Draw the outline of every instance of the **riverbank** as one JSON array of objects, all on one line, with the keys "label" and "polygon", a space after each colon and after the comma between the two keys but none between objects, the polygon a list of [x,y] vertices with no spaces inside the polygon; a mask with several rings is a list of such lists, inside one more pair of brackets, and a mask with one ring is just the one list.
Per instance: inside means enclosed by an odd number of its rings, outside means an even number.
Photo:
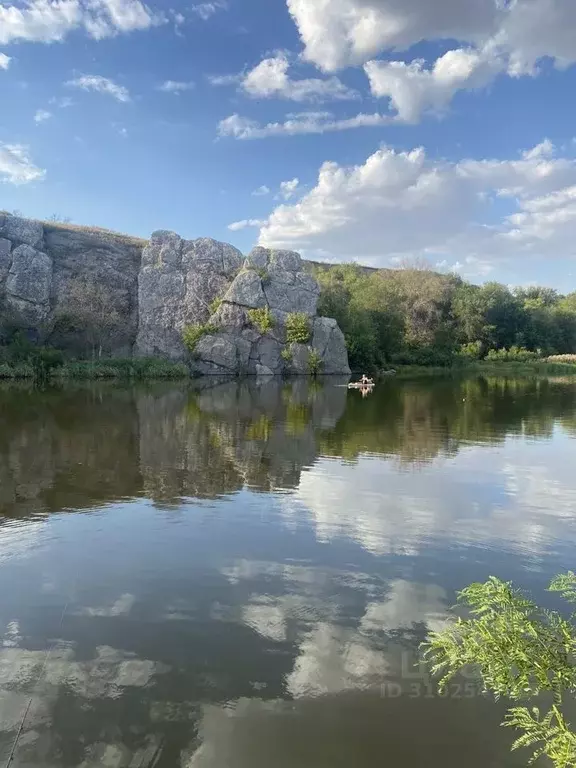
[{"label": "riverbank", "polygon": [[515,362],[479,361],[443,367],[437,366],[416,366],[412,365],[398,366],[396,370],[396,376],[405,377],[433,376],[438,375],[460,375],[470,373],[480,373],[494,375],[576,375],[576,363],[547,362],[538,361]]},{"label": "riverbank", "polygon": [[[166,379],[173,380],[189,378],[190,374],[188,366],[183,363],[176,363],[154,358],[118,358],[95,361],[69,361],[51,369],[45,377],[54,380],[101,380],[106,379],[129,380],[139,380]],[[10,380],[39,378],[38,368],[31,362],[0,363],[0,379]]]}]

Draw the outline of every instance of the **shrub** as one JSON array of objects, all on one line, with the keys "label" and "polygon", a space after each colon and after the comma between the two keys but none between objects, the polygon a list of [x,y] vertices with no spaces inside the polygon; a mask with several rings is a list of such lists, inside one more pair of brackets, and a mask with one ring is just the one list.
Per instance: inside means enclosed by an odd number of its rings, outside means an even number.
[{"label": "shrub", "polygon": [[508,349],[505,348],[496,350],[490,350],[485,359],[492,362],[519,362],[519,363],[532,361],[538,359],[538,354],[524,348],[513,345]]},{"label": "shrub", "polygon": [[185,327],[182,333],[182,340],[188,351],[192,354],[195,352],[197,344],[205,335],[209,335],[217,332],[219,330],[214,326],[207,323],[203,324],[193,324]]},{"label": "shrub", "polygon": [[9,379],[14,378],[14,372],[12,367],[7,363],[0,363],[0,379]]},{"label": "shrub", "polygon": [[323,361],[318,351],[312,348],[310,351],[308,363],[309,373],[314,376],[318,375],[322,371]]},{"label": "shrub", "polygon": [[220,308],[224,300],[220,297],[216,297],[210,304],[209,306],[209,310],[211,315],[215,314]]},{"label": "shrub", "polygon": [[289,313],[286,319],[287,341],[289,343],[297,343],[306,344],[309,342],[311,334],[310,321],[306,313],[296,312],[294,313]]},{"label": "shrub", "polygon": [[483,345],[481,341],[476,341],[467,343],[461,345],[458,353],[458,357],[468,361],[475,360],[479,360],[482,356],[483,349]]},{"label": "shrub", "polygon": [[[445,692],[448,681],[458,672],[471,667],[478,673],[485,693],[492,693],[496,699],[503,697],[519,703],[538,704],[547,708],[547,712],[541,712],[538,707],[516,706],[509,708],[503,725],[517,729],[521,732],[511,748],[530,747],[534,753],[531,763],[545,755],[556,768],[566,768],[576,765],[576,734],[565,717],[564,707],[573,697],[576,686],[576,670],[573,653],[576,642],[574,613],[569,621],[558,612],[542,609],[508,583],[491,576],[487,582],[472,584],[459,593],[459,599],[469,610],[469,618],[459,620],[445,629],[432,633],[424,645],[425,655],[433,673],[441,676],[439,688]],[[557,592],[570,603],[576,602],[576,574],[569,572],[558,576],[549,585],[549,591]],[[540,695],[547,692],[549,699]]]},{"label": "shrub", "polygon": [[248,311],[248,316],[251,323],[258,328],[261,333],[264,334],[272,330],[275,325],[275,319],[269,307],[268,306],[258,309],[252,309]]},{"label": "shrub", "polygon": [[281,354],[282,359],[287,363],[291,363],[293,359],[293,357],[292,350],[288,347],[286,347],[282,349]]}]

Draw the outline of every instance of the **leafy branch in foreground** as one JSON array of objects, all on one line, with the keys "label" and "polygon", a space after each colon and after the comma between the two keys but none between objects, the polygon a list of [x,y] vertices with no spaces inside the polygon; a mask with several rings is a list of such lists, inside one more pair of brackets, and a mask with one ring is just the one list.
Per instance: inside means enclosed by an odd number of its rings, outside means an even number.
[{"label": "leafy branch in foreground", "polygon": [[[556,612],[540,608],[510,584],[491,576],[486,583],[473,583],[458,594],[459,602],[470,609],[471,618],[458,620],[448,628],[432,634],[424,645],[424,657],[434,674],[440,676],[439,685],[440,691],[444,690],[452,677],[465,667],[473,667],[482,680],[485,693],[492,693],[496,698],[505,697],[514,701],[528,700],[546,692],[552,696],[553,703],[543,716],[537,707],[518,706],[509,709],[503,725],[516,728],[523,732],[511,748],[531,747],[533,751],[532,762],[545,754],[557,768],[576,767],[576,734],[566,721],[562,709],[566,700],[576,693],[576,667],[574,661],[576,646],[576,626]],[[567,601],[576,602],[576,575],[571,572],[555,577],[548,590],[560,593]]]}]

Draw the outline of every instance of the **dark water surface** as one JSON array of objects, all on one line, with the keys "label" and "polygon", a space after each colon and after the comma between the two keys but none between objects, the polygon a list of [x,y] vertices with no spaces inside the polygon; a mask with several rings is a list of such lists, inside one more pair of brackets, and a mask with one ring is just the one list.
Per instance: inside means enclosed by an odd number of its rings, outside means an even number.
[{"label": "dark water surface", "polygon": [[414,650],[429,630],[445,624],[457,589],[492,574],[515,580],[541,597],[550,575],[576,565],[576,381],[567,379],[529,380],[473,378],[383,382],[367,400],[335,383],[234,382],[218,385],[73,386],[41,392],[26,388],[0,388],[0,768],[6,765],[26,708],[30,705],[11,765],[16,768],[97,767],[276,768],[473,767],[524,765],[526,756],[507,752],[514,734],[497,727],[503,713],[465,681],[454,685],[448,698],[437,698],[425,673],[414,668]]}]

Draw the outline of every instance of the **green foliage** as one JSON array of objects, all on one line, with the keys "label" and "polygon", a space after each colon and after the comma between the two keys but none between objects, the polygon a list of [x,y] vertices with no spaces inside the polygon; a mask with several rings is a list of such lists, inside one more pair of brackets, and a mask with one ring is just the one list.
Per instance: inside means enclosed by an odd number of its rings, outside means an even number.
[{"label": "green foliage", "polygon": [[111,358],[97,361],[69,361],[55,373],[59,379],[83,379],[87,380],[106,379],[138,380],[151,379],[177,379],[189,377],[189,368],[183,363],[176,363],[154,358]]},{"label": "green foliage", "polygon": [[220,297],[216,297],[210,304],[209,306],[209,310],[211,315],[215,314],[220,308],[224,300]]},{"label": "green foliage", "polygon": [[275,319],[269,307],[265,307],[256,309],[252,309],[248,311],[248,316],[251,323],[259,329],[260,333],[264,334],[272,330],[275,326]]},{"label": "green foliage", "polygon": [[[576,734],[572,731],[563,714],[563,703],[576,693],[576,666],[573,658],[576,645],[576,627],[557,612],[541,609],[509,583],[491,577],[486,583],[474,583],[459,593],[459,601],[470,609],[471,618],[457,620],[455,624],[439,632],[432,633],[424,647],[424,655],[433,673],[440,676],[439,687],[443,691],[450,679],[465,667],[472,667],[479,675],[487,692],[516,701],[532,699],[545,692],[552,695],[552,705],[543,716],[536,707],[517,706],[510,708],[503,724],[522,732],[511,748],[532,747],[534,760],[545,754],[556,768],[576,767]],[[576,603],[576,576],[571,572],[554,578],[549,589]]]},{"label": "green foliage", "polygon": [[284,347],[281,352],[281,356],[283,360],[287,363],[291,363],[293,359],[293,355],[292,350],[288,347]]},{"label": "green foliage", "polygon": [[309,373],[314,376],[315,376],[321,373],[323,365],[322,359],[318,351],[312,348],[310,349],[308,363]]},{"label": "green foliage", "polygon": [[465,343],[461,345],[457,355],[464,360],[469,361],[477,360],[481,359],[483,351],[483,346],[482,342],[478,340],[479,341]]},{"label": "green foliage", "polygon": [[195,352],[197,344],[205,335],[209,335],[217,332],[219,330],[214,326],[205,322],[205,324],[192,324],[185,327],[182,333],[182,340],[188,351],[192,354]]},{"label": "green foliage", "polygon": [[289,313],[286,319],[287,343],[295,343],[306,344],[309,342],[311,334],[310,321],[309,317],[304,313],[297,312],[293,313]]},{"label": "green foliage", "polygon": [[538,353],[514,345],[508,349],[504,348],[496,350],[493,349],[489,351],[486,357],[486,360],[492,362],[526,362],[536,360],[539,358]]},{"label": "green foliage", "polygon": [[[336,318],[346,338],[351,368],[355,370],[373,370],[385,368],[389,364],[410,365],[449,366],[458,361],[474,361],[493,350],[516,348],[543,355],[576,353],[576,293],[562,297],[553,289],[538,287],[510,291],[508,287],[494,282],[477,287],[456,277],[437,274],[427,269],[411,269],[370,271],[354,265],[315,269],[315,275],[322,289],[319,305],[320,314]],[[505,357],[506,361],[527,361],[527,357],[523,353]]]}]

